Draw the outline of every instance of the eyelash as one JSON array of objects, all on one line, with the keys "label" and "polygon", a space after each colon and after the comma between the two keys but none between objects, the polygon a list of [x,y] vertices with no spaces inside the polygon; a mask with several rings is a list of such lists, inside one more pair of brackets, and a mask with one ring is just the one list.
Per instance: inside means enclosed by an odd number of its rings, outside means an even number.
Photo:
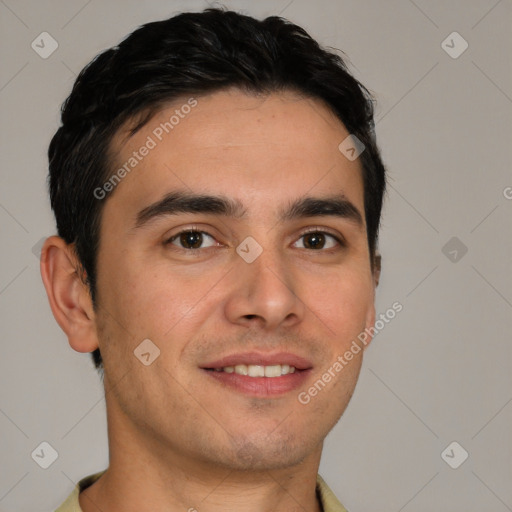
[{"label": "eyelash", "polygon": [[[323,229],[319,228],[314,228],[304,232],[300,235],[298,239],[310,234],[321,234],[326,235],[332,238],[339,244],[339,248],[319,249],[317,250],[313,249],[309,249],[310,251],[319,252],[329,253],[340,248],[346,247],[346,243],[341,237]],[[172,242],[177,239],[183,234],[188,233],[198,233],[205,234],[215,240],[215,237],[206,231],[201,230],[192,228],[193,229],[185,229],[177,233],[165,241],[163,245],[173,245]],[[202,249],[207,249],[209,248],[190,249],[182,247],[176,247],[176,249],[191,253],[200,251]]]}]

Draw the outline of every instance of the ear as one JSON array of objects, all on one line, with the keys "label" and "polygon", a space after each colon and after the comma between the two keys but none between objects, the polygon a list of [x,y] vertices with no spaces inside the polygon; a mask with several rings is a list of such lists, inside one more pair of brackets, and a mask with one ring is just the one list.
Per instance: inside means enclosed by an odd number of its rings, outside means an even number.
[{"label": "ear", "polygon": [[58,324],[67,335],[70,346],[78,352],[91,352],[98,348],[98,343],[96,331],[96,319],[88,287],[82,280],[80,276],[80,268],[73,246],[67,244],[61,237],[51,236],[45,242],[41,251],[40,268],[42,278],[53,314]]},{"label": "ear", "polygon": [[[366,319],[366,322],[364,334],[365,334],[363,348],[365,348],[369,345],[373,338],[374,327],[376,318],[375,301],[375,295],[373,295],[372,303],[370,304]],[[373,276],[374,292],[380,281],[381,267],[381,255],[376,251],[373,262],[373,270],[372,272]]]}]

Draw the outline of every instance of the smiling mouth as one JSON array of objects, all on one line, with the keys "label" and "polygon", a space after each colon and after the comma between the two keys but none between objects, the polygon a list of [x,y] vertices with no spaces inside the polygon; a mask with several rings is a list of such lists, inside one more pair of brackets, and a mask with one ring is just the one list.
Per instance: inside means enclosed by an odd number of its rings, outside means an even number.
[{"label": "smiling mouth", "polygon": [[298,370],[293,366],[287,364],[267,365],[268,366],[249,364],[251,365],[241,364],[231,366],[227,366],[219,368],[206,368],[206,370],[219,372],[232,373],[245,376],[254,377],[265,377],[272,378],[294,373]]},{"label": "smiling mouth", "polygon": [[243,395],[265,399],[282,397],[304,385],[312,374],[313,364],[304,357],[287,351],[271,352],[252,351],[241,353],[233,353],[204,363],[200,367],[208,377],[209,382],[216,382],[226,389],[230,389]]},{"label": "smiling mouth", "polygon": [[233,364],[226,366],[210,366],[202,368],[203,371],[226,389],[231,389],[238,393],[245,395],[267,399],[271,398],[282,397],[304,385],[312,371],[312,367],[301,368],[285,363],[283,364],[262,365],[260,364]]}]

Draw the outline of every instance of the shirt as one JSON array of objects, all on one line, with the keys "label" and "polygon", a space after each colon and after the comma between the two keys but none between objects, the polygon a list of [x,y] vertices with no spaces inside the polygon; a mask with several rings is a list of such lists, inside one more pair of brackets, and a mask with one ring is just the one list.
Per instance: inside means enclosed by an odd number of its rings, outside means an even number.
[{"label": "shirt", "polygon": [[[72,492],[66,500],[55,512],[82,512],[79,503],[79,493],[91,485],[102,476],[106,470],[86,477],[79,481]],[[323,512],[348,512],[339,501],[320,475],[317,475],[317,482],[316,489],[321,505]]]}]

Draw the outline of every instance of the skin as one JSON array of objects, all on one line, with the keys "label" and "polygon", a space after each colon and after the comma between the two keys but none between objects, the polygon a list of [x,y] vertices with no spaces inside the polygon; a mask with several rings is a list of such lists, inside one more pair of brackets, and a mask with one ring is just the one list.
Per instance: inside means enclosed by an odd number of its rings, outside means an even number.
[{"label": "skin", "polygon": [[[306,406],[297,400],[298,392],[306,390],[343,354],[361,331],[374,325],[374,296],[378,275],[371,269],[364,219],[363,184],[359,158],[351,162],[337,149],[349,132],[323,103],[288,92],[257,97],[233,89],[197,98],[198,104],[122,181],[104,204],[98,256],[98,308],[93,308],[88,290],[78,276],[72,249],[57,237],[50,237],[43,248],[42,275],[54,315],[76,351],[89,352],[99,347],[104,360],[110,465],[104,476],[79,495],[83,511],[198,510],[202,512],[320,510],[315,494],[315,484],[324,438],[341,416],[352,396],[361,366],[363,349]],[[262,351],[289,351],[307,358],[314,367],[301,389],[276,397],[252,397],[221,385],[199,367],[206,362],[251,349]],[[192,192],[223,195],[243,202],[247,218],[185,213],[161,217],[134,229],[137,212],[177,189]],[[278,209],[305,195],[324,197],[334,192],[342,194],[360,211],[364,222],[326,216],[278,221]],[[130,139],[122,130],[111,144],[116,165],[122,165],[160,122],[167,120],[186,99],[160,112]],[[178,240],[166,244],[169,238],[192,226],[209,234],[200,250],[184,249]],[[236,247],[249,235],[261,245],[263,253],[249,265],[235,251]],[[160,349],[160,357],[145,367],[132,352],[147,337]],[[344,247],[327,235],[324,248],[311,248],[303,232],[311,228],[343,238]]]}]

